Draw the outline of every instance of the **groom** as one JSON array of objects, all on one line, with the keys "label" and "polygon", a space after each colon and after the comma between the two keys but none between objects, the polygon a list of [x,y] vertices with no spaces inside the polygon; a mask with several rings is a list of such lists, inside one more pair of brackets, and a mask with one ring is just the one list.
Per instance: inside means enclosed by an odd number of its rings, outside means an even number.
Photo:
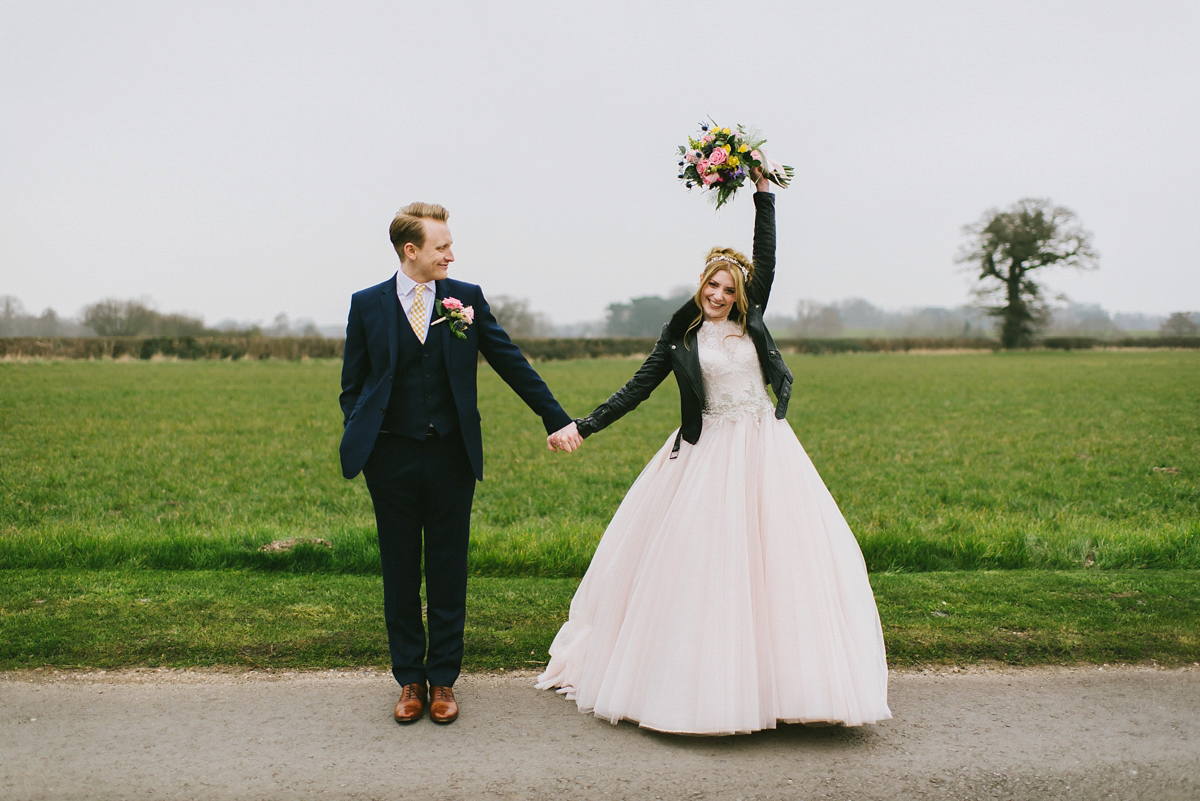
[{"label": "groom", "polygon": [[[463,655],[469,525],[475,482],[484,476],[476,368],[480,354],[544,422],[551,449],[572,450],[582,442],[566,413],[493,316],[479,286],[447,278],[448,267],[454,261],[447,209],[435,204],[412,203],[396,214],[389,233],[401,265],[394,277],[352,295],[345,345],[340,399],[345,429],[339,452],[345,478],[364,473],[376,517],[383,578],[384,610],[393,674],[402,689],[393,717],[402,724],[419,720],[428,704],[432,721],[450,724],[459,714],[452,687],[459,674]],[[421,606],[422,549],[427,602],[428,647]]]}]

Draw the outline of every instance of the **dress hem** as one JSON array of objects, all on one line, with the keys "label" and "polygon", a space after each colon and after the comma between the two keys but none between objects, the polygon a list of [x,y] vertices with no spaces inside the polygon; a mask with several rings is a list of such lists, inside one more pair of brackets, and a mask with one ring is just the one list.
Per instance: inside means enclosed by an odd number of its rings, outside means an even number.
[{"label": "dress hem", "polygon": [[[779,724],[811,726],[815,728],[820,727],[831,727],[856,728],[868,725],[874,725],[893,717],[889,709],[886,715],[853,723],[842,720],[825,718],[785,717],[777,718],[771,723],[754,728],[702,731],[664,728],[644,723],[633,717],[622,715],[614,719],[598,712],[593,708],[584,708],[576,703],[579,714],[590,715],[616,726],[621,722],[629,722],[643,729],[660,733],[685,736],[724,736],[750,734],[760,731],[776,730]],[[545,690],[553,690],[569,701],[575,701],[574,688],[547,682],[537,682],[534,689]]]}]

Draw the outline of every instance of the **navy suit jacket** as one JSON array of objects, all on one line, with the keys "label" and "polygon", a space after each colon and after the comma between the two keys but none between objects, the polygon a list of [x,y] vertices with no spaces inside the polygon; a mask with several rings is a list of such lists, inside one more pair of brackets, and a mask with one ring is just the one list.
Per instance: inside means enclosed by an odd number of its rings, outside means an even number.
[{"label": "navy suit jacket", "polygon": [[[474,322],[466,328],[466,340],[455,338],[446,322],[430,326],[429,340],[440,339],[462,435],[476,478],[483,479],[483,447],[477,399],[477,360],[481,353],[496,372],[542,420],[548,434],[567,426],[571,420],[492,314],[479,286],[450,279],[435,281],[435,298],[453,297],[474,308]],[[409,325],[398,310],[395,275],[381,284],[359,291],[352,296],[345,343],[340,400],[345,429],[339,450],[344,477],[353,478],[360,472],[370,456],[389,403],[401,343],[398,325]],[[435,309],[432,321],[439,319]]]}]

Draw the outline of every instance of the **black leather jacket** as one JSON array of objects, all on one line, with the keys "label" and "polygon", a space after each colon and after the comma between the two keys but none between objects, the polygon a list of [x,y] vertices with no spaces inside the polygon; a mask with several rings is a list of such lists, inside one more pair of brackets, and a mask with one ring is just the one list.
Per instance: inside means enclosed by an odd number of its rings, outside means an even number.
[{"label": "black leather jacket", "polygon": [[[664,327],[653,351],[629,381],[585,418],[576,420],[579,433],[584,437],[603,429],[634,409],[652,393],[670,373],[674,372],[680,390],[681,424],[674,450],[678,451],[681,438],[694,445],[700,438],[705,397],[696,341],[696,328],[688,329],[701,312],[693,300],[688,300]],[[754,274],[747,287],[749,306],[746,329],[755,346],[761,368],[777,399],[775,418],[784,419],[790,397],[793,378],[763,320],[775,272],[775,196],[768,192],[756,192],[753,197],[756,209],[756,217],[753,244]],[[729,318],[739,322],[740,316],[735,306]]]}]

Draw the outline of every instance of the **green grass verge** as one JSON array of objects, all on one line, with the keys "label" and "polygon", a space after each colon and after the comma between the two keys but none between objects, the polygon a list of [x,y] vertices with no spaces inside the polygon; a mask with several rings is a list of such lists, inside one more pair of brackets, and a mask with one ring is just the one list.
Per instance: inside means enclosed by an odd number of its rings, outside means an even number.
[{"label": "green grass verge", "polygon": [[[265,668],[315,668],[388,664],[378,579],[360,576],[269,574],[249,571],[55,570],[11,570],[0,573],[0,669],[157,666],[184,667],[226,665]],[[1200,661],[1200,571],[1022,571],[872,574],[892,666],[994,660],[1012,665],[1155,661],[1167,665]],[[465,667],[469,670],[537,668],[546,657],[545,651],[566,614],[577,582],[569,579],[476,578],[470,582]]]},{"label": "green grass verge", "polygon": [[[1104,568],[1200,568],[1200,353],[1178,352],[789,356],[797,384],[789,418],[858,537],[872,571]],[[221,568],[367,574],[378,571],[370,503],[362,481],[344,482],[338,471],[338,362],[78,362],[0,363],[0,568],[61,567]],[[477,489],[470,568],[476,576],[580,577],[611,514],[638,473],[678,423],[677,391],[670,380],[642,407],[568,456],[547,453],[540,423],[485,365],[479,374],[488,477]],[[583,415],[633,374],[636,359],[541,363],[538,368],[570,413]],[[291,537],[324,537],[333,549],[303,548],[283,556],[257,553],[264,542]]]},{"label": "green grass verge", "polygon": [[[368,665],[386,667],[389,663],[383,619],[381,583],[378,578],[350,575],[267,574],[251,571],[71,570],[0,570],[0,670],[52,665],[57,667],[194,666],[296,667],[309,668]],[[471,580],[466,638],[469,670],[536,667],[565,615],[578,580],[482,578]]]}]

